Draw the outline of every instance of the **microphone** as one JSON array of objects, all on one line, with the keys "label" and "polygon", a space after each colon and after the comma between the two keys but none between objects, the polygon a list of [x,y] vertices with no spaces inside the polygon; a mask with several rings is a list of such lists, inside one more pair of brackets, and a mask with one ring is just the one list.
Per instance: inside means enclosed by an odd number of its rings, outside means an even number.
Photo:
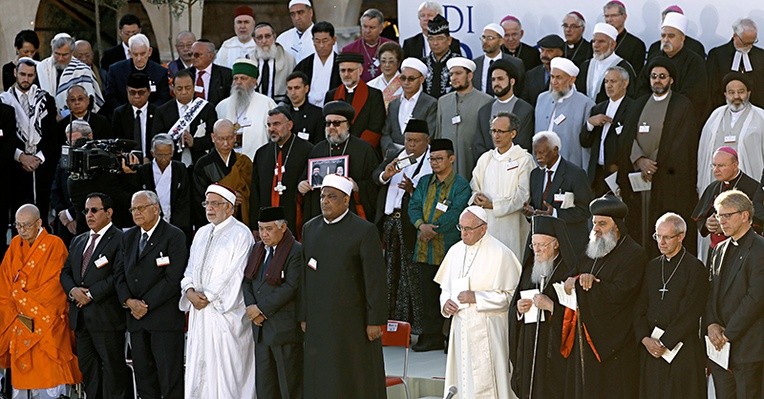
[{"label": "microphone", "polygon": [[458,391],[456,387],[454,386],[450,386],[448,390],[448,392],[444,399],[451,399],[456,395]]}]

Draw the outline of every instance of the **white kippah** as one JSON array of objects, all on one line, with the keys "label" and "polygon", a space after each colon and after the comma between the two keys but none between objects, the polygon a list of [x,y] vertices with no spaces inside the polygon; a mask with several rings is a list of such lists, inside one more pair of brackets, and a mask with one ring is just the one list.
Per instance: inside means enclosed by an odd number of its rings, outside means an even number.
[{"label": "white kippah", "polygon": [[236,198],[236,194],[230,189],[224,186],[217,183],[212,183],[214,184],[209,185],[205,193],[205,195],[209,193],[214,193],[219,195],[232,204],[235,204]]},{"label": "white kippah", "polygon": [[343,192],[348,195],[352,194],[353,185],[352,181],[345,177],[335,174],[329,174],[323,179],[323,183],[322,187],[331,187],[339,190]]},{"label": "white kippah", "polygon": [[309,7],[313,7],[312,6],[309,0],[292,0],[288,3],[288,7],[290,8],[295,5],[299,5],[300,4],[305,5]]},{"label": "white kippah", "polygon": [[447,61],[446,65],[449,70],[454,67],[459,66],[463,67],[473,72],[476,68],[476,64],[471,60],[467,58],[463,57],[454,57]]},{"label": "white kippah", "polygon": [[412,57],[404,59],[401,65],[401,70],[405,68],[411,68],[416,70],[426,77],[428,75],[428,71],[427,67],[420,59]]},{"label": "white kippah", "polygon": [[481,220],[486,223],[488,222],[487,218],[487,214],[485,210],[481,207],[474,205],[470,205],[472,206],[468,206],[460,215],[460,218],[466,214],[467,212],[471,213]]},{"label": "white kippah", "polygon": [[503,37],[504,33],[504,29],[498,24],[494,23],[490,23],[483,28],[483,33],[487,30],[495,32],[500,36],[498,37]]},{"label": "white kippah", "polygon": [[688,20],[686,16],[682,14],[674,12],[671,12],[666,15],[662,24],[660,28],[667,27],[672,27],[680,31],[685,35],[687,27],[688,23]]},{"label": "white kippah", "polygon": [[609,24],[605,23],[597,23],[594,27],[593,34],[600,33],[605,35],[609,37],[614,40],[618,40],[617,39],[618,32],[616,28]]},{"label": "white kippah", "polygon": [[577,76],[579,72],[579,68],[570,60],[566,58],[562,57],[556,57],[551,60],[550,69],[558,69],[564,72],[573,77]]}]

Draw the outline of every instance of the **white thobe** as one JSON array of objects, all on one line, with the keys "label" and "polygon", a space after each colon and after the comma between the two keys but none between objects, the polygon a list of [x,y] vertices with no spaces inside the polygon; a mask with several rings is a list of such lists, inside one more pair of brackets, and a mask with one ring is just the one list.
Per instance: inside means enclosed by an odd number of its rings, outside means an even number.
[{"label": "white thobe", "polygon": [[245,112],[237,113],[236,108],[231,97],[222,100],[216,107],[216,111],[219,118],[224,118],[234,123],[238,123],[241,127],[242,131],[242,147],[235,150],[247,156],[251,159],[254,159],[255,152],[263,145],[269,142],[269,136],[267,132],[267,115],[268,111],[276,107],[276,103],[270,98],[259,93],[253,92],[249,106]]},{"label": "white thobe", "polygon": [[281,44],[286,51],[293,56],[295,60],[295,64],[298,63],[310,55],[315,53],[315,48],[312,41],[312,33],[313,23],[300,35],[295,27],[294,27],[280,34],[276,39],[277,43]]},{"label": "white thobe", "polygon": [[533,158],[526,150],[517,145],[513,145],[503,154],[499,154],[497,150],[493,149],[483,154],[479,159],[476,166],[473,170],[470,184],[473,193],[482,193],[492,201],[493,209],[485,209],[488,219],[488,233],[495,237],[509,248],[517,257],[522,257],[530,226],[526,218],[522,213],[523,205],[530,200],[530,174],[535,165]]},{"label": "white thobe", "polygon": [[510,387],[509,351],[508,342],[508,314],[509,304],[520,278],[521,266],[514,254],[498,240],[488,233],[471,247],[460,241],[449,249],[434,279],[441,286],[440,305],[442,310],[447,300],[456,297],[461,289],[459,281],[469,280],[469,290],[474,291],[476,302],[460,310],[452,317],[445,380],[445,387],[456,386],[459,392],[454,398],[473,399],[497,399],[516,398]]},{"label": "white thobe", "polygon": [[230,68],[232,68],[235,61],[241,58],[249,58],[249,54],[256,48],[256,44],[253,38],[244,44],[240,42],[237,36],[233,36],[223,42],[216,56],[215,61],[216,64]]},{"label": "white thobe", "polygon": [[[247,226],[231,217],[217,225],[208,224],[199,229],[192,243],[188,264],[181,282],[182,295],[179,305],[181,311],[189,312],[188,338],[186,345],[185,397],[210,399],[255,398],[255,371],[254,342],[251,323],[247,316],[241,285],[250,250],[254,242],[251,232]],[[192,306],[185,293],[190,287],[205,295],[210,303],[205,308],[198,310]]]}]

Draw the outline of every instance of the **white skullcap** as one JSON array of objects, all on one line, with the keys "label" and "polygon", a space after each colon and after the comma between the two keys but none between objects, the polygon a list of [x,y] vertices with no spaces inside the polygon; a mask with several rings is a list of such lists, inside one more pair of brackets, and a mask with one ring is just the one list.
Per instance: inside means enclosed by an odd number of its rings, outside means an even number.
[{"label": "white skullcap", "polygon": [[305,5],[309,7],[313,7],[312,6],[309,0],[292,0],[288,3],[288,7],[290,8],[295,5],[299,5],[300,4]]},{"label": "white skullcap", "polygon": [[550,69],[558,69],[564,72],[573,77],[577,76],[579,72],[579,68],[570,60],[566,58],[562,57],[556,57],[551,60]]},{"label": "white skullcap", "polygon": [[490,23],[483,28],[483,32],[487,31],[486,30],[495,32],[500,36],[498,37],[503,37],[504,33],[504,29],[498,24],[494,23]]},{"label": "white skullcap", "polygon": [[616,28],[609,24],[605,23],[597,23],[594,27],[593,34],[600,33],[605,35],[609,37],[614,40],[618,40],[617,39],[618,32]]},{"label": "white skullcap", "polygon": [[460,218],[466,214],[467,212],[471,213],[484,222],[487,223],[487,214],[485,210],[481,207],[475,205],[471,205],[464,209],[460,215]]},{"label": "white skullcap", "polygon": [[426,78],[428,74],[428,68],[420,59],[412,57],[404,59],[401,65],[401,70],[405,68],[411,68],[416,70],[421,73]]},{"label": "white skullcap", "polygon": [[209,185],[205,193],[205,195],[210,193],[214,193],[219,195],[232,204],[235,204],[236,198],[236,194],[229,188],[224,186],[217,183],[212,183],[214,184]]},{"label": "white skullcap", "polygon": [[685,34],[688,24],[688,20],[686,16],[682,14],[674,12],[671,12],[666,15],[662,24],[660,28],[667,27],[671,27],[676,29],[680,31]]},{"label": "white skullcap", "polygon": [[17,62],[30,62],[36,65],[40,63],[39,62],[29,57],[22,57],[18,59]]},{"label": "white skullcap", "polygon": [[343,192],[347,195],[351,195],[353,187],[353,182],[346,177],[335,174],[329,174],[323,179],[323,183],[322,187],[331,187],[339,190]]},{"label": "white skullcap", "polygon": [[446,65],[449,70],[454,67],[459,66],[463,67],[473,72],[476,68],[476,64],[471,60],[467,58],[463,57],[454,57],[447,61]]}]

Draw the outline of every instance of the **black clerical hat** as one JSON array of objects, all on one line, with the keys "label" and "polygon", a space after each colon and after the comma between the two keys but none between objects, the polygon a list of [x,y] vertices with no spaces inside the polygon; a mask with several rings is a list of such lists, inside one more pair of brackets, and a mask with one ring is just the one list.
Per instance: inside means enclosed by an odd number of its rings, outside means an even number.
[{"label": "black clerical hat", "polygon": [[414,118],[408,120],[404,133],[412,132],[413,133],[421,133],[429,135],[429,131],[428,126],[426,121],[419,119],[412,119]]},{"label": "black clerical hat", "polygon": [[285,220],[285,216],[284,211],[282,207],[261,207],[259,213],[258,222],[268,222],[280,220]]},{"label": "black clerical hat", "polygon": [[433,19],[428,22],[427,28],[428,36],[431,35],[444,34],[448,36],[450,35],[449,26],[448,22],[442,15],[438,14]]},{"label": "black clerical hat", "polygon": [[493,62],[490,66],[488,72],[488,76],[491,76],[492,72],[497,69],[503,70],[507,73],[508,77],[512,79],[512,78],[517,80],[519,74],[515,67],[508,61],[503,59],[500,59]]},{"label": "black clerical hat", "polygon": [[577,256],[570,241],[567,229],[566,222],[556,217],[543,215],[532,216],[531,223],[531,235],[540,234],[551,236],[557,239],[559,246],[559,250],[563,260],[565,261],[566,267],[575,267]]},{"label": "black clerical hat", "polygon": [[737,71],[733,71],[728,73],[723,77],[723,81],[721,89],[726,92],[726,86],[732,81],[739,81],[744,84],[747,90],[750,91],[752,90],[752,83],[750,78],[745,74]]},{"label": "black clerical hat", "polygon": [[652,73],[652,69],[656,67],[662,67],[666,69],[671,77],[676,81],[677,79],[677,72],[675,63],[667,57],[660,56],[656,56],[650,61],[648,65],[648,73]]},{"label": "black clerical hat", "polygon": [[293,119],[290,109],[289,111],[289,107],[282,103],[278,105],[273,109],[269,112],[276,112],[284,115],[289,121],[293,121]]},{"label": "black clerical hat", "polygon": [[555,34],[551,34],[544,37],[537,42],[537,45],[541,48],[556,48],[564,50],[565,43],[563,39],[559,36]]},{"label": "black clerical hat", "polygon": [[350,122],[352,122],[355,115],[355,111],[352,106],[348,103],[343,101],[332,101],[325,104],[323,108],[323,116],[325,117],[328,115],[339,115],[343,116]]},{"label": "black clerical hat", "polygon": [[610,194],[606,194],[601,197],[595,199],[591,201],[589,207],[591,215],[609,216],[613,219],[622,235],[626,233],[626,229],[625,218],[628,214],[628,209],[627,205],[614,195]]},{"label": "black clerical hat", "polygon": [[343,52],[335,57],[335,62],[338,64],[344,62],[352,62],[362,64],[364,63],[364,59],[363,55],[353,52]]},{"label": "black clerical hat", "polygon": [[132,88],[150,88],[149,76],[144,73],[140,72],[136,72],[130,74],[127,79],[127,83],[126,86]]},{"label": "black clerical hat", "polygon": [[431,142],[430,147],[430,152],[441,151],[449,151],[454,152],[453,142],[449,139],[436,139]]}]

